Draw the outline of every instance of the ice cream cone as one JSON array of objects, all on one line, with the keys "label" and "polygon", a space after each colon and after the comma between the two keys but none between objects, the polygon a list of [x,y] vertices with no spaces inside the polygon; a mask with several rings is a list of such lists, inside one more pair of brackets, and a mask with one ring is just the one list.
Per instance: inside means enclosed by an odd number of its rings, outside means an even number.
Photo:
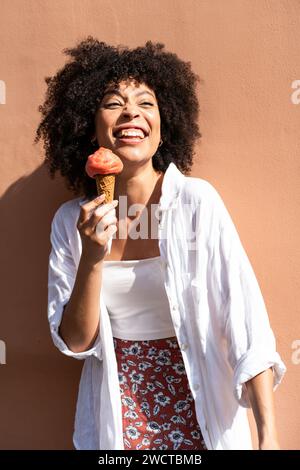
[{"label": "ice cream cone", "polygon": [[[85,166],[86,173],[92,178],[95,178],[96,182],[97,190],[98,195],[105,194],[105,199],[104,203],[109,203],[113,201],[114,196],[115,178],[123,169],[123,164],[119,157],[110,150],[102,147],[100,147],[95,153],[89,156]],[[112,237],[110,237],[107,243],[107,251],[110,255],[112,243]]]},{"label": "ice cream cone", "polygon": [[123,166],[122,162],[118,156],[114,154],[111,150],[101,147],[96,151],[96,152],[88,157],[85,168],[86,171],[89,176],[96,179],[96,182],[98,195],[105,194],[105,203],[112,202],[114,195],[115,177],[123,170]]},{"label": "ice cream cone", "polygon": [[115,180],[115,174],[111,174],[105,175],[98,174],[96,175],[95,176],[96,182],[98,195],[105,194],[105,203],[108,203],[113,201],[114,194]]}]

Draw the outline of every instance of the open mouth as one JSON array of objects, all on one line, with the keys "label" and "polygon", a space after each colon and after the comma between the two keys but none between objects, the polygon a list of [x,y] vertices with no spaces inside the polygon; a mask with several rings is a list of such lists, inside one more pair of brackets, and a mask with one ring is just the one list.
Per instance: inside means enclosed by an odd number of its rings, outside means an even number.
[{"label": "open mouth", "polygon": [[143,129],[139,128],[128,128],[124,129],[118,130],[112,134],[117,139],[121,141],[127,142],[138,143],[142,141],[146,138],[148,137],[148,135]]}]

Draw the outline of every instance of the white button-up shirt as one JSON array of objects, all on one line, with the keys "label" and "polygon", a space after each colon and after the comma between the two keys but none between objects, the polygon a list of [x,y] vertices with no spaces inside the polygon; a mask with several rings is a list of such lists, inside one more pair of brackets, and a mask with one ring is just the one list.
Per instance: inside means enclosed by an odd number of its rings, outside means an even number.
[{"label": "white button-up shirt", "polygon": [[[252,449],[247,413],[249,405],[245,383],[264,370],[273,367],[274,388],[278,385],[285,371],[285,367],[276,350],[274,336],[270,326],[262,294],[249,260],[230,216],[218,192],[208,181],[200,178],[185,177],[172,162],[165,173],[159,205],[159,245],[166,291],[170,305],[170,311],[178,342],[180,346],[190,388],[195,401],[197,419],[208,449]],[[63,204],[55,214],[52,224],[51,238],[52,248],[49,264],[49,293],[48,314],[51,332],[55,344],[65,355],[85,360],[80,383],[75,422],[74,444],[77,449],[123,449],[122,409],[117,366],[109,315],[101,293],[99,297],[100,328],[98,337],[90,350],[79,353],[72,352],[63,341],[58,332],[64,306],[69,300],[74,284],[81,253],[81,239],[76,226],[83,198],[77,198]]]}]

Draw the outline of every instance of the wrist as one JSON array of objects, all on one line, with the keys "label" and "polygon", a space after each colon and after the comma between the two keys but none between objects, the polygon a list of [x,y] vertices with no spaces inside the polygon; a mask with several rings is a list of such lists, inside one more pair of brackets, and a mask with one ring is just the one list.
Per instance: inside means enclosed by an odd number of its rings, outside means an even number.
[{"label": "wrist", "polygon": [[95,253],[93,253],[83,250],[82,253],[80,260],[80,264],[81,268],[89,270],[98,271],[102,269],[103,263],[103,257],[99,257],[99,251],[96,256]]}]

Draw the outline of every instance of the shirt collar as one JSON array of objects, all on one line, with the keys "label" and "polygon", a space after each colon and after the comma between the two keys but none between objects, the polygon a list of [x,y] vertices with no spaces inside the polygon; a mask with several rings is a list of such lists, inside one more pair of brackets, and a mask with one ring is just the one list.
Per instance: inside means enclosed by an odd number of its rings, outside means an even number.
[{"label": "shirt collar", "polygon": [[168,167],[165,173],[162,185],[160,201],[159,204],[160,210],[166,210],[172,207],[177,200],[179,196],[181,189],[183,185],[185,176],[179,170],[173,162],[171,162]]}]

